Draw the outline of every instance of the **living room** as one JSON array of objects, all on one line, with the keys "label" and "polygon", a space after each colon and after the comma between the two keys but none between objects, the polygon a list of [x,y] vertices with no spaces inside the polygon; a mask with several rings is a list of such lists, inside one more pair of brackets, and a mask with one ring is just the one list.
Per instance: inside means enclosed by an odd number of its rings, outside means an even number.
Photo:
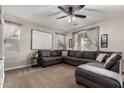
[{"label": "living room", "polygon": [[[85,88],[89,87],[94,88],[123,88],[124,72],[124,62],[123,55],[124,51],[123,44],[124,36],[123,38],[124,22],[124,6],[122,5],[20,5],[1,5],[1,20],[0,25],[2,30],[1,31],[0,44],[1,50],[0,58],[2,62],[1,68],[3,69],[1,74],[4,79],[4,83],[2,83],[1,87],[8,88]],[[2,29],[3,23],[4,27]]]}]

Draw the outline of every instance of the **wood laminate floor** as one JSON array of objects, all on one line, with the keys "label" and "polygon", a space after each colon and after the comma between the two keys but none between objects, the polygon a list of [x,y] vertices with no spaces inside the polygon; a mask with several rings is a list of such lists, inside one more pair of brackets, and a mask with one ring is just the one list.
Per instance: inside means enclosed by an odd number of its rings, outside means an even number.
[{"label": "wood laminate floor", "polygon": [[5,82],[4,87],[7,88],[81,88],[84,86],[76,84],[75,80],[74,71],[75,73],[75,68],[76,67],[65,64],[57,64],[59,65],[55,65],[44,68],[40,67],[34,68],[29,67],[15,70],[5,72],[6,77],[5,78]]}]

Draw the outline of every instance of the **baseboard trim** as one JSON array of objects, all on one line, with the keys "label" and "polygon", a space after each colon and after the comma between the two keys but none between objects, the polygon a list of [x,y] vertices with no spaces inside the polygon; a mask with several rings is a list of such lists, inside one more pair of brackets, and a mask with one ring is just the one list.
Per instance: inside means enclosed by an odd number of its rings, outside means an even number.
[{"label": "baseboard trim", "polygon": [[5,71],[13,70],[22,68],[31,66],[31,64],[27,64],[29,65],[24,65],[15,67],[5,68]]}]

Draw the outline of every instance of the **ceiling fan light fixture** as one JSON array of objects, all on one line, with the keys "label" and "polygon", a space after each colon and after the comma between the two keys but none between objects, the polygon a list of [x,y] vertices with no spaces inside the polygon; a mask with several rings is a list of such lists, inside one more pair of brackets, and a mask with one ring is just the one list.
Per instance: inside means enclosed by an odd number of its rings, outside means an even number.
[{"label": "ceiling fan light fixture", "polygon": [[68,16],[68,22],[71,23],[72,21],[72,17],[70,16]]},{"label": "ceiling fan light fixture", "polygon": [[68,19],[68,22],[71,23],[73,21],[70,19]]},{"label": "ceiling fan light fixture", "polygon": [[72,16],[68,16],[68,21],[69,23],[76,20],[76,17]]},{"label": "ceiling fan light fixture", "polygon": [[76,17],[73,16],[72,19],[74,22],[76,19]]}]

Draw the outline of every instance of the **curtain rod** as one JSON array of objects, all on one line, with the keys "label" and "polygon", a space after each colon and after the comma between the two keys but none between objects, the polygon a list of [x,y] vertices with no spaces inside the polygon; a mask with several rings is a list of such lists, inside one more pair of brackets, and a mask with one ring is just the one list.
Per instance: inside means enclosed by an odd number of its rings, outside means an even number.
[{"label": "curtain rod", "polygon": [[21,26],[23,24],[19,23],[13,21],[7,20],[3,20],[6,22],[15,24]]},{"label": "curtain rod", "polygon": [[95,26],[97,27],[93,27],[84,29],[77,31],[73,32],[73,34],[83,31],[86,31],[96,29],[98,28],[99,30],[99,26]]},{"label": "curtain rod", "polygon": [[65,35],[65,34],[57,32],[55,32],[56,34]]}]

